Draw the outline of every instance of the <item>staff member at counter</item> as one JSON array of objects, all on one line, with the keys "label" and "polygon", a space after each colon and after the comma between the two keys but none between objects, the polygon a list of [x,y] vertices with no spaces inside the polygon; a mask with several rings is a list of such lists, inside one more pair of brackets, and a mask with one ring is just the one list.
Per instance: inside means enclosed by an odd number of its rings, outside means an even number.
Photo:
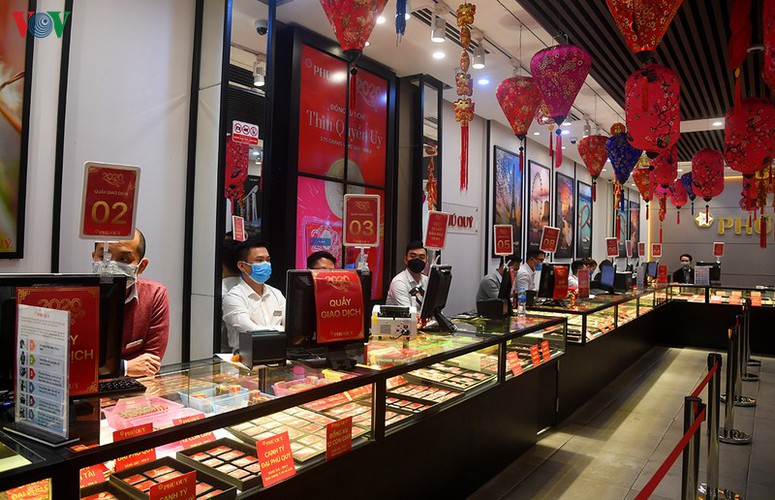
[{"label": "staff member at counter", "polygon": [[[513,254],[501,260],[499,267],[495,269],[482,278],[476,296],[476,301],[484,301],[490,299],[494,299],[498,298],[502,281],[504,269],[508,269],[510,273],[514,271],[520,266],[521,258],[517,255]],[[514,294],[510,293],[510,296]]]},{"label": "staff member at counter", "polygon": [[523,286],[526,291],[536,291],[535,278],[535,268],[545,260],[545,252],[538,250],[527,250],[526,260],[520,267],[517,272],[515,289],[518,293]]},{"label": "staff member at counter", "polygon": [[281,292],[265,283],[271,275],[270,255],[267,244],[262,242],[249,240],[241,244],[237,252],[239,260],[237,264],[241,272],[242,281],[231,289],[223,299],[222,307],[223,313],[223,321],[227,329],[229,347],[233,350],[239,349],[239,333],[267,329],[282,330],[284,325],[285,299]]},{"label": "staff member at counter", "polygon": [[421,240],[416,240],[410,242],[407,246],[404,260],[406,264],[407,268],[392,279],[386,299],[386,305],[396,305],[406,307],[416,306],[419,312],[421,308],[424,295],[428,285],[428,276],[422,274],[427,262],[427,252]]},{"label": "staff member at counter", "polygon": [[[133,240],[113,242],[109,244],[112,271],[120,273],[127,277],[126,301],[124,312],[124,326],[122,340],[122,363],[125,376],[137,378],[156,375],[161,366],[161,361],[166,351],[169,333],[169,302],[166,288],[160,283],[139,277],[148,266],[149,260],[145,258],[146,248],[146,241],[142,232],[136,228]],[[103,244],[97,243],[92,254],[94,272],[101,272],[104,249]]]},{"label": "staff member at counter", "polygon": [[690,254],[683,254],[680,256],[681,268],[673,272],[672,281],[676,283],[689,284],[694,284],[694,271],[691,266],[693,259]]},{"label": "staff member at counter", "polygon": [[313,270],[334,270],[336,266],[336,258],[330,253],[326,251],[318,251],[309,255],[307,259],[307,268]]}]

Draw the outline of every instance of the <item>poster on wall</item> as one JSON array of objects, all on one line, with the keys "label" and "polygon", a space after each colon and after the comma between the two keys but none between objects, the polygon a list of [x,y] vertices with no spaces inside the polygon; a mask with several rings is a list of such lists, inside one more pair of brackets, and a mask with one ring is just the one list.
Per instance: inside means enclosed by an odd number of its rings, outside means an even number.
[{"label": "poster on wall", "polygon": [[[628,211],[629,207],[627,195],[627,190],[623,189],[621,195],[622,201],[616,206],[614,224],[616,224],[617,217],[620,225],[620,233],[618,236],[618,246],[619,250],[618,257],[622,258],[626,257],[626,251],[625,242],[628,238],[629,230],[629,226]],[[616,235],[616,226],[614,226],[614,235]]]},{"label": "poster on wall", "polygon": [[[495,145],[494,150],[494,157],[493,196],[494,200],[493,207],[493,222],[497,225],[511,225],[514,239],[513,253],[521,255],[522,249],[522,243],[521,239],[522,229],[522,172],[520,168],[518,155]],[[497,255],[494,247],[492,255]]]},{"label": "poster on wall", "polygon": [[638,250],[638,244],[640,240],[640,207],[639,198],[636,193],[631,193],[629,204],[629,235],[628,239],[632,241],[633,253],[633,257],[640,257]]},{"label": "poster on wall", "polygon": [[[426,136],[423,136],[422,185],[422,234],[425,234],[427,228],[428,212],[435,210],[441,210],[441,172],[438,157],[438,146],[437,139]],[[430,128],[426,125],[425,129]]]},{"label": "poster on wall", "polygon": [[574,249],[575,227],[575,202],[574,179],[563,174],[557,173],[556,178],[555,201],[555,224],[560,230],[559,240],[557,250],[555,254],[555,258],[572,258]]},{"label": "poster on wall", "polygon": [[583,182],[579,181],[577,184],[577,214],[578,212],[576,243],[576,258],[587,258],[592,256],[592,231],[593,213],[592,190],[591,186]]},{"label": "poster on wall", "polygon": [[541,236],[543,228],[550,225],[550,169],[530,160],[528,170],[529,174],[528,197],[528,250],[537,250],[541,242]]},{"label": "poster on wall", "polygon": [[19,27],[15,20],[14,12],[24,13],[32,9],[28,0],[6,0],[0,3],[0,43],[0,171],[2,171],[2,183],[0,183],[0,258],[23,258],[23,247],[28,126],[29,118],[33,43],[34,37]]}]

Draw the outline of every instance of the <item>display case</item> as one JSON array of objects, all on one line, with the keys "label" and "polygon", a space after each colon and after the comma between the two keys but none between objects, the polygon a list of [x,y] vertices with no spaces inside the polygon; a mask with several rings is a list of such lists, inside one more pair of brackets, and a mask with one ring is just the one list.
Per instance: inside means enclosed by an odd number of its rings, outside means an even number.
[{"label": "display case", "polygon": [[[264,439],[286,434],[296,476],[326,463],[328,426],[351,417],[352,450],[368,447],[447,409],[479,397],[559,358],[566,350],[565,320],[530,316],[491,320],[476,318],[455,320],[458,330],[453,334],[421,334],[413,340],[371,341],[359,355],[360,362],[351,373],[297,363],[248,371],[218,358],[166,367],[154,378],[143,380],[146,392],[117,398],[87,399],[76,401],[78,420],[70,427],[80,439],[76,445],[58,449],[45,448],[42,456],[29,450],[20,461],[0,474],[0,492],[51,476],[52,488],[70,498],[78,497],[79,477],[100,475],[108,480],[103,486],[90,485],[81,494],[107,492],[122,498],[146,498],[154,485],[193,471],[202,498],[228,498],[250,496],[264,489],[256,446]],[[2,439],[22,450],[28,444],[25,438],[11,440],[1,433]],[[515,372],[514,352],[521,372]]]},{"label": "display case", "polygon": [[698,303],[706,303],[707,299],[708,287],[696,285],[687,285],[683,284],[679,285],[675,284],[668,287],[669,298],[674,301]]},{"label": "display case", "polygon": [[750,298],[752,307],[775,307],[775,288],[769,287],[760,287],[755,289],[747,288],[723,287],[713,287],[708,287],[707,297],[708,303],[719,304],[741,305],[742,301]]}]

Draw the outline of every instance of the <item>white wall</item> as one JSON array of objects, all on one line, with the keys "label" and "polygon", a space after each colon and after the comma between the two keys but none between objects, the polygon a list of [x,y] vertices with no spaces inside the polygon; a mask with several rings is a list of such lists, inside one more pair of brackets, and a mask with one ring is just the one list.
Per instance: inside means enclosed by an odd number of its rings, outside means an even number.
[{"label": "white wall", "polygon": [[[61,221],[61,272],[89,272],[92,243],[78,238],[78,218],[82,190],[84,162],[89,160],[136,165],[142,168],[137,223],[147,238],[147,257],[151,261],[143,277],[161,282],[167,286],[170,302],[170,335],[165,364],[181,360],[181,339],[184,221],[188,127],[195,3],[187,0],[169,0],[162,2],[151,0],[78,0],[74,6],[65,135]],[[36,207],[28,205],[28,213],[35,211]]]}]

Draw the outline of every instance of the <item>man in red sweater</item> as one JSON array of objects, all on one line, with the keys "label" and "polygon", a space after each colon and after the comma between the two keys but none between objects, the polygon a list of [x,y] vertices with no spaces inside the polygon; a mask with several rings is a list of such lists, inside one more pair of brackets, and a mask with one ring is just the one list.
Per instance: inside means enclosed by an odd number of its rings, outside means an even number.
[{"label": "man in red sweater", "polygon": [[[116,266],[111,266],[114,271],[127,276],[127,284],[122,345],[122,363],[125,375],[131,377],[155,376],[161,366],[161,362],[167,347],[169,331],[169,307],[167,290],[161,283],[140,278],[149,262],[145,257],[146,245],[144,235],[136,229],[133,240],[114,242],[109,244],[109,258]],[[103,245],[98,242],[92,255],[95,264],[94,268],[97,273],[104,254]]]}]

